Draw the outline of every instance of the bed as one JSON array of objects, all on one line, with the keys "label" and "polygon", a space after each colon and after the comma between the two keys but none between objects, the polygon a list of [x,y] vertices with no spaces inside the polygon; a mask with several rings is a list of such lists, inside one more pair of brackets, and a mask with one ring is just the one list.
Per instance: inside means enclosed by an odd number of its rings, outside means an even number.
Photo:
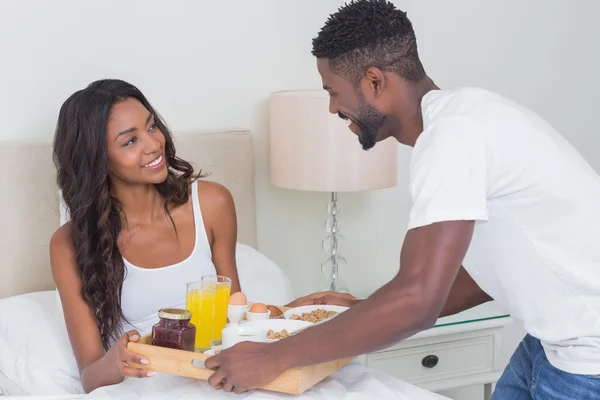
[{"label": "bed", "polygon": [[[196,397],[202,392],[204,398],[230,397],[226,393],[214,391],[205,382],[162,374],[150,379],[127,379],[121,384],[99,389],[87,395],[83,394],[49,265],[48,243],[52,234],[68,217],[61,206],[60,196],[56,186],[51,144],[36,142],[7,142],[0,145],[0,203],[2,228],[0,235],[0,396],[21,396],[28,399],[44,399],[149,398],[155,395],[161,398],[178,398]],[[236,205],[238,224],[237,260],[241,282],[249,300],[281,305],[294,298],[289,280],[279,267],[256,249],[256,219],[255,212],[253,143],[251,133],[243,129],[214,132],[181,132],[174,135],[178,155],[210,174],[208,178],[224,185],[231,191]],[[326,397],[362,398],[437,399],[444,398],[367,368],[356,360],[299,398],[306,399]],[[277,394],[255,390],[243,396],[247,398],[290,398]],[[264,282],[269,282],[267,291]]]}]

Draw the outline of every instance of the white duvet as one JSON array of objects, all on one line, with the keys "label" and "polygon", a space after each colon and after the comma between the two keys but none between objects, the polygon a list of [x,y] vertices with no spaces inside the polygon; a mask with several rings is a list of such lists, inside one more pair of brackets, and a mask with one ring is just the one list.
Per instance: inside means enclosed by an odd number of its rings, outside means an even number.
[{"label": "white duvet", "polygon": [[360,361],[353,361],[303,394],[295,396],[259,390],[251,391],[241,395],[237,395],[214,390],[204,381],[157,373],[155,377],[144,379],[129,379],[118,385],[98,389],[86,396],[85,399],[186,399],[213,399],[240,398],[251,400],[266,399],[299,400],[346,399],[350,400],[357,399],[439,400],[448,398],[424,390],[374,370],[366,368]]}]

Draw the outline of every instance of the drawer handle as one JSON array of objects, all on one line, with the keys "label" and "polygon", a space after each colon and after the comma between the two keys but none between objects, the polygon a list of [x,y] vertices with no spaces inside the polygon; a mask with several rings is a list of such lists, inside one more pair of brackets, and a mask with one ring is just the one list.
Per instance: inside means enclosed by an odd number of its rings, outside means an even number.
[{"label": "drawer handle", "polygon": [[438,364],[439,360],[439,358],[435,355],[429,355],[425,357],[424,357],[422,361],[422,365],[427,368],[433,368]]}]

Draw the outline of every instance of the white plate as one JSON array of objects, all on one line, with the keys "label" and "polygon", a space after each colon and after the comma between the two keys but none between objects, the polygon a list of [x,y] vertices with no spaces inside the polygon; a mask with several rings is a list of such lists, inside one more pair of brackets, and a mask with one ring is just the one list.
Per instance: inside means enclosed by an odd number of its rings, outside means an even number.
[{"label": "white plate", "polygon": [[[326,305],[311,305],[305,306],[296,307],[286,311],[284,314],[284,317],[289,320],[291,320],[292,315],[296,314],[300,316],[304,313],[309,313],[313,311],[318,309],[322,309],[328,311],[335,311],[339,313],[343,312],[349,309],[349,307],[342,306]],[[304,320],[300,322],[305,322]]]},{"label": "white plate", "polygon": [[[297,320],[279,319],[270,319],[268,320],[261,320],[245,322],[243,325],[246,326],[267,331],[271,329],[274,331],[278,332],[285,329],[290,333],[302,328],[313,325],[312,323],[304,321]],[[274,342],[280,339],[267,339],[267,342]]]}]

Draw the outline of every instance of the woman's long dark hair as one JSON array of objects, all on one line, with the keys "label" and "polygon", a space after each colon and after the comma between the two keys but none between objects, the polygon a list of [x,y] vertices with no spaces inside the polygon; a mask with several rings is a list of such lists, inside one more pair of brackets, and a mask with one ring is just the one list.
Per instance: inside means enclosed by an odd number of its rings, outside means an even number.
[{"label": "woman's long dark hair", "polygon": [[109,115],[113,106],[129,98],[137,99],[155,118],[158,127],[165,136],[164,156],[168,167],[168,178],[163,182],[154,186],[165,201],[164,210],[170,218],[168,207],[174,204],[184,204],[188,201],[190,183],[200,175],[195,175],[191,164],[177,157],[171,135],[165,124],[142,93],[135,86],[120,80],[100,80],[71,95],[61,107],[54,139],[53,159],[57,170],[57,181],[69,214],[71,223],[72,241],[76,254],[76,259],[82,282],[82,296],[93,310],[97,319],[102,342],[106,351],[110,347],[111,339],[117,340],[121,334],[123,317],[121,306],[121,292],[125,275],[125,266],[118,244],[118,239],[121,228],[122,208],[120,202],[111,196],[111,185],[108,173],[107,128]]}]

